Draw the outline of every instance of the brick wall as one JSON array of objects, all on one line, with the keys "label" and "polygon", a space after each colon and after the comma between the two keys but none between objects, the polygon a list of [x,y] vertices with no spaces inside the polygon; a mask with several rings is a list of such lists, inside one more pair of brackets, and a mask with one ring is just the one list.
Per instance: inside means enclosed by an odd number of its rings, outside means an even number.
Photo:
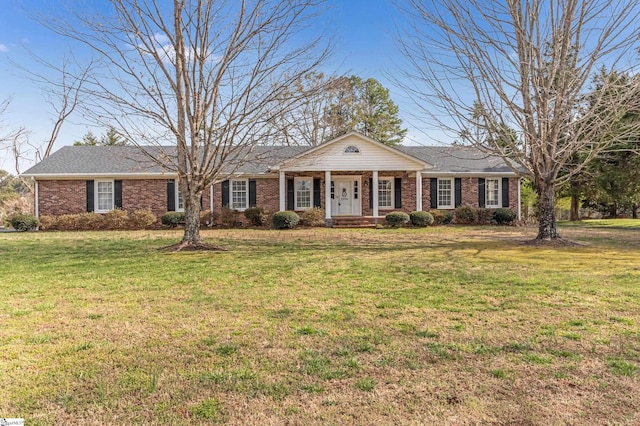
[{"label": "brick wall", "polygon": [[132,211],[149,208],[159,217],[167,211],[167,179],[142,179],[140,180],[122,180],[122,208],[128,211]]},{"label": "brick wall", "polygon": [[[478,177],[466,177],[461,180],[462,186],[462,204],[466,204],[478,207]],[[519,179],[514,177],[509,178],[509,208],[513,211],[517,213],[518,209],[518,191]],[[426,210],[430,209],[431,202],[430,195],[430,177],[423,177],[423,209]]]},{"label": "brick wall", "polygon": [[82,213],[86,212],[86,181],[82,180],[52,180],[50,181],[38,181],[39,214],[55,216],[57,215]]}]

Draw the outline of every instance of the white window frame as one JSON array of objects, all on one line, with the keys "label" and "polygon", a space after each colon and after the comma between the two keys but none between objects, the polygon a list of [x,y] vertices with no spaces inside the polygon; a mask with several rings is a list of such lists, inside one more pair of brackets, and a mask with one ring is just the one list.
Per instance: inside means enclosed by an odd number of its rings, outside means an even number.
[{"label": "white window frame", "polygon": [[180,186],[177,179],[175,182],[175,211],[182,212],[184,212],[184,198],[180,189]]},{"label": "white window frame", "polygon": [[[308,177],[303,176],[299,177],[294,177],[294,210],[299,211],[303,211],[308,209],[313,208],[313,177]],[[303,206],[299,204],[298,195],[299,192],[298,187],[298,182],[309,181],[309,206]]]},{"label": "white window frame", "polygon": [[361,154],[361,152],[359,147],[355,145],[347,145],[343,150],[343,154],[350,155],[356,155]]},{"label": "white window frame", "polygon": [[[437,183],[437,209],[454,209],[455,198],[454,183],[454,178],[438,178]],[[450,187],[449,191],[449,195],[450,203],[446,204],[441,203],[440,193],[441,193],[440,183],[445,181],[449,182]]]},{"label": "white window frame", "polygon": [[[242,211],[249,207],[249,183],[248,179],[233,179],[235,180],[230,180],[229,185],[229,200],[230,208],[235,210]],[[234,183],[239,183],[244,181],[245,187],[245,194],[244,201],[243,205],[235,204],[233,195],[234,193]]]},{"label": "white window frame", "polygon": [[[94,180],[94,211],[97,213],[106,213],[114,209],[115,205],[115,180]],[[100,183],[110,183],[111,187],[110,207],[107,209],[100,209],[99,194],[100,196],[99,189]]]},{"label": "white window frame", "polygon": [[[394,177],[378,177],[378,208],[381,210],[393,210],[395,207],[394,181]],[[383,205],[382,202],[383,197],[381,196],[380,185],[383,181],[388,181],[390,188],[389,192],[390,196],[389,201],[389,205]]]},{"label": "white window frame", "polygon": [[[485,178],[485,208],[499,208],[502,206],[501,197],[501,178]],[[497,191],[497,195],[496,197],[495,204],[489,204],[489,181],[496,181],[496,186],[495,191]]]}]

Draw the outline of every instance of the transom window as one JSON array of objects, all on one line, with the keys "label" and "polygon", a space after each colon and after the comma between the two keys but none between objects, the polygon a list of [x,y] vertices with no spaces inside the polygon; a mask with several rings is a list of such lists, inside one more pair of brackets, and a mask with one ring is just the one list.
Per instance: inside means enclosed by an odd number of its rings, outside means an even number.
[{"label": "transom window", "polygon": [[500,207],[500,184],[499,179],[486,179],[485,182],[486,192],[485,190],[486,198],[486,207]]},{"label": "transom window", "polygon": [[295,210],[302,210],[307,209],[312,207],[312,182],[311,178],[303,177],[305,178],[295,178]]},{"label": "transom window", "polygon": [[96,181],[95,184],[96,199],[97,203],[96,208],[96,212],[107,212],[114,209],[114,181]]},{"label": "transom window", "polygon": [[453,208],[453,179],[438,179],[438,189],[437,200],[438,208]]},{"label": "transom window", "polygon": [[343,152],[346,154],[359,154],[360,152],[359,148],[357,146],[353,145],[348,145],[350,146],[345,147]]},{"label": "transom window", "polygon": [[248,206],[248,180],[232,180],[230,185],[231,195],[231,209],[246,209]]},{"label": "transom window", "polygon": [[393,178],[380,178],[378,181],[378,202],[379,208],[388,209],[393,208]]}]

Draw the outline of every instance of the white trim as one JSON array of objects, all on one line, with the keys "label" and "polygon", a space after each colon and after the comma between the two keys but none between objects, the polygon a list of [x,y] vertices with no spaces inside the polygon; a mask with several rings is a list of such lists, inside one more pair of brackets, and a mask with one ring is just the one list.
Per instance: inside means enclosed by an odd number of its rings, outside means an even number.
[{"label": "white trim", "polygon": [[213,211],[214,209],[214,187],[212,183],[210,186],[210,210]]},{"label": "white trim", "polygon": [[[485,197],[484,204],[486,208],[502,208],[502,182],[501,178],[495,177],[489,177],[484,179],[484,185]],[[488,202],[489,194],[487,181],[497,181],[497,203],[490,206]]]},{"label": "white trim", "polygon": [[[295,176],[294,179],[294,211],[303,211],[308,209],[313,208],[313,178],[309,176]],[[309,207],[298,207],[298,195],[297,182],[301,181],[309,181]]]},{"label": "white trim", "polygon": [[[378,184],[376,188],[378,195],[378,206],[379,210],[391,210],[395,209],[395,178],[392,176],[383,176],[378,178]],[[380,181],[384,180],[389,181],[390,183],[390,206],[380,206],[379,185]]]},{"label": "white trim", "polygon": [[[234,210],[243,211],[249,207],[249,179],[229,179],[229,207]],[[245,207],[235,207],[233,197],[233,182],[245,182]]]},{"label": "white trim", "polygon": [[325,173],[325,219],[330,221],[331,217],[331,210],[332,206],[331,199],[331,183],[332,179],[331,175],[331,171],[327,170]]},{"label": "white trim", "polygon": [[[114,180],[104,179],[99,180],[94,180],[94,213],[106,213],[114,209],[115,205],[115,184]],[[98,189],[99,183],[111,183],[111,194],[110,207],[107,209],[99,209],[99,193]]]},{"label": "white trim", "polygon": [[417,172],[416,175],[416,211],[421,211],[423,208],[422,198],[423,194],[422,189],[422,176],[421,172]]},{"label": "white trim", "polygon": [[286,209],[286,184],[285,173],[281,171],[280,173],[279,171],[279,210],[281,211],[285,211]]},{"label": "white trim", "polygon": [[377,169],[372,174],[372,188],[370,188],[370,191],[372,191],[373,198],[372,202],[373,206],[373,216],[375,217],[379,216],[379,201],[378,186],[378,182],[379,178]]},{"label": "white trim", "polygon": [[34,209],[35,217],[39,219],[39,190],[38,181],[35,181],[34,190]]},{"label": "white trim", "polygon": [[[437,209],[454,209],[455,205],[455,177],[443,177],[437,179],[437,186],[436,199]],[[445,180],[449,181],[451,186],[450,189],[450,196],[451,204],[448,205],[444,204],[440,204],[440,182]]]},{"label": "white trim", "polygon": [[522,178],[520,178],[516,181],[517,183],[518,188],[517,195],[517,213],[518,221],[522,220],[521,215],[521,188]]},{"label": "white trim", "polygon": [[181,209],[179,206],[180,205],[179,201],[181,193],[180,188],[179,179],[175,179],[174,182],[174,201],[175,211],[178,212],[183,212],[185,211],[184,204],[184,197],[182,197],[183,199],[183,205]]}]

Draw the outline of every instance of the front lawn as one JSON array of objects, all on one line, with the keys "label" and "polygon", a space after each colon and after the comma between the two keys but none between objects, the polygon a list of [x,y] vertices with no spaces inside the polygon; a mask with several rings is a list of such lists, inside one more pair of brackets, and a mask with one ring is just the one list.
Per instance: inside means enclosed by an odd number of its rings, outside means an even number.
[{"label": "front lawn", "polygon": [[24,417],[28,424],[363,424],[636,424],[640,423],[640,241],[637,232],[614,229],[563,228],[560,232],[581,245],[546,249],[521,244],[537,230],[508,227],[445,227],[421,229],[355,230],[316,229],[285,231],[233,230],[202,231],[206,241],[222,246],[226,251],[170,253],[157,249],[178,241],[181,231],[0,234],[0,417]]}]

